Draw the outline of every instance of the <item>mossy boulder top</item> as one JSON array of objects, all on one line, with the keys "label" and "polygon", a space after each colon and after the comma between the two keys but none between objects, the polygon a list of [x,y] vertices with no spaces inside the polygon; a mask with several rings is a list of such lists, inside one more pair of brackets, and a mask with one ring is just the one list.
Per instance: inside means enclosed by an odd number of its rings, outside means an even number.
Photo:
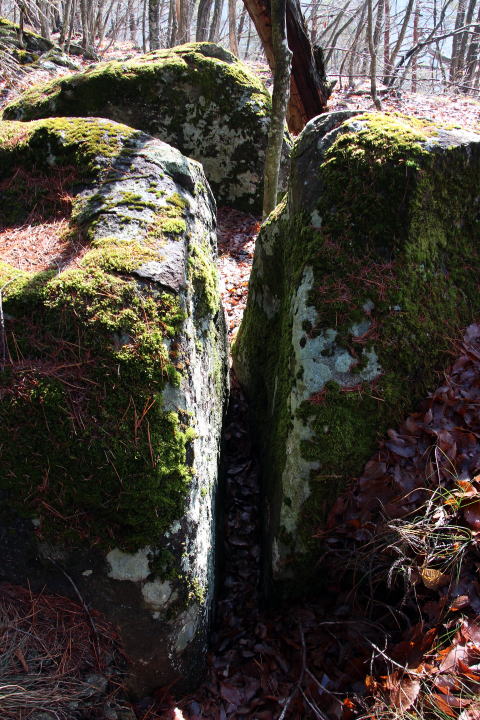
[{"label": "mossy boulder top", "polygon": [[36,33],[26,30],[23,31],[23,45],[20,41],[19,36],[19,26],[11,22],[4,18],[0,17],[0,42],[3,48],[15,48],[24,50],[28,52],[40,54],[53,48],[54,44]]},{"label": "mossy boulder top", "polygon": [[18,25],[0,17],[0,51],[10,57],[11,62],[22,67],[25,71],[36,69],[42,69],[54,74],[64,73],[66,68],[79,70],[79,64],[74,61],[52,42],[33,32],[27,30],[23,30],[21,43]]},{"label": "mossy boulder top", "polygon": [[234,349],[234,362],[239,377],[248,392],[263,451],[266,486],[268,569],[276,579],[288,580],[310,572],[319,553],[312,538],[345,481],[359,473],[383,431],[397,423],[437,384],[438,372],[446,366],[454,338],[479,313],[480,135],[400,115],[335,113],[310,121],[294,147],[288,195],[267,220],[257,242],[247,308]]},{"label": "mossy boulder top", "polygon": [[134,129],[104,119],[64,119],[0,123],[1,229],[22,227],[32,210],[44,209],[46,226],[55,186],[74,200],[60,255],[55,257],[51,268],[35,273],[0,262],[0,277],[5,325],[0,362],[0,418],[6,437],[0,448],[0,510],[5,533],[1,532],[2,578],[68,593],[57,566],[63,566],[89,604],[105,612],[118,626],[130,661],[132,691],[142,694],[182,676],[192,682],[202,673],[213,588],[213,514],[223,407],[226,395],[226,333],[218,294],[216,269],[215,204],[201,166],[166,144]]},{"label": "mossy boulder top", "polygon": [[[122,62],[116,61],[98,64],[83,72],[31,88],[5,108],[4,119],[28,120],[50,116],[98,116],[120,121],[154,135],[178,148],[183,153],[201,162],[218,203],[227,204],[246,210],[261,209],[263,167],[269,126],[270,96],[261,81],[230,53],[212,43],[193,43],[166,50],[159,50]],[[288,156],[289,142],[286,134],[285,165]]]}]

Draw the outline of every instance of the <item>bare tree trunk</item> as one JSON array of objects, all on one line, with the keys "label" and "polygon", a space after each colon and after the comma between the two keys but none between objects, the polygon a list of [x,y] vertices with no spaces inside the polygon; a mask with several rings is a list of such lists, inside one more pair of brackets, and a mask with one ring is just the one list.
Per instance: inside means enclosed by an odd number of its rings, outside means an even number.
[{"label": "bare tree trunk", "polygon": [[247,59],[249,55],[249,52],[252,35],[252,22],[250,16],[248,18],[248,29],[247,42],[245,50],[244,59]]},{"label": "bare tree trunk", "polygon": [[388,84],[390,74],[392,70],[392,65],[390,61],[390,0],[385,0],[384,7],[385,22],[384,27],[384,83]]},{"label": "bare tree trunk", "polygon": [[376,74],[376,52],[373,37],[373,13],[372,0],[368,0],[367,5],[367,34],[370,57],[370,74],[371,96],[376,108],[381,111],[381,104],[377,95]]},{"label": "bare tree trunk", "polygon": [[177,0],[176,7],[178,22],[178,28],[175,40],[175,44],[182,44],[189,41],[190,9],[188,0]]},{"label": "bare tree trunk", "polygon": [[374,32],[373,35],[373,42],[376,54],[378,51],[380,41],[384,15],[385,4],[384,0],[379,0],[377,9],[377,13]]},{"label": "bare tree trunk", "polygon": [[388,64],[393,68],[396,59],[403,43],[408,25],[413,8],[414,0],[408,0],[402,25],[394,48],[392,52],[389,57]]},{"label": "bare tree trunk", "polygon": [[470,42],[467,54],[465,73],[465,80],[466,84],[471,85],[475,73],[475,69],[478,62],[480,45],[480,8],[479,6],[476,19],[476,24],[473,29],[474,33]]},{"label": "bare tree trunk", "polygon": [[312,44],[315,44],[317,40],[318,26],[318,10],[319,0],[313,0],[312,4],[311,17],[311,40]]},{"label": "bare tree trunk", "polygon": [[230,50],[234,55],[238,57],[239,53],[236,32],[236,0],[228,0],[228,16],[229,38],[229,44]]},{"label": "bare tree trunk", "polygon": [[137,18],[134,13],[132,8],[129,13],[129,28],[130,40],[135,46],[137,43]]},{"label": "bare tree trunk", "polygon": [[24,10],[22,5],[20,8],[19,6],[19,14],[18,37],[18,41],[21,48],[25,48],[23,32],[24,30],[24,23],[25,15]]},{"label": "bare tree trunk", "polygon": [[145,54],[147,51],[147,14],[148,0],[143,0],[142,6],[142,49]]},{"label": "bare tree trunk", "polygon": [[[287,0],[287,8],[286,12],[288,45],[293,52],[290,97],[287,119],[290,130],[297,133],[301,131],[308,120],[327,110],[327,103],[331,90],[326,80],[322,50],[317,45],[314,49],[309,40],[298,0]],[[244,0],[248,12],[255,26],[271,69],[274,73],[275,65],[272,44],[272,38],[270,10],[267,0]]]},{"label": "bare tree trunk", "polygon": [[50,41],[50,26],[48,20],[48,4],[43,0],[37,0],[37,4],[41,35]]},{"label": "bare tree trunk", "polygon": [[[458,61],[457,65],[459,72],[457,73],[465,78],[466,72],[466,61],[467,43],[469,35],[469,31],[465,31],[461,36],[458,52]],[[476,0],[470,0],[465,20],[465,25],[471,25],[476,7]]]},{"label": "bare tree trunk", "polygon": [[359,21],[356,32],[350,51],[350,58],[348,70],[348,81],[349,87],[354,87],[354,72],[356,59],[357,49],[359,45],[360,38],[364,30],[364,25],[365,17],[367,10],[367,1],[363,5]]},{"label": "bare tree trunk", "polygon": [[221,17],[223,6],[223,0],[215,0],[214,5],[214,9],[208,38],[210,42],[217,42],[219,37],[219,29]]},{"label": "bare tree trunk", "polygon": [[359,6],[355,12],[351,14],[350,18],[342,25],[335,30],[333,35],[326,41],[326,44],[330,49],[325,57],[325,64],[328,65],[336,46],[337,41],[339,37],[347,28],[353,21],[356,17],[361,12],[362,6]]},{"label": "bare tree trunk", "polygon": [[70,21],[70,15],[72,10],[73,0],[66,0],[64,8],[64,13],[63,20],[60,31],[59,42],[60,47],[63,49],[65,45],[65,42],[69,27]]},{"label": "bare tree trunk", "polygon": [[212,5],[213,0],[200,0],[198,8],[197,18],[196,37],[197,42],[207,41],[210,16]]},{"label": "bare tree trunk", "polygon": [[284,134],[286,112],[288,103],[290,83],[290,73],[292,54],[288,46],[286,20],[286,6],[287,0],[272,0],[271,6],[272,26],[272,47],[275,63],[274,79],[271,120],[265,161],[264,182],[263,217],[267,217],[277,204],[278,181]]},{"label": "bare tree trunk", "polygon": [[[420,7],[420,0],[417,0],[415,8],[414,16],[413,39],[413,45],[417,44],[419,40],[419,29]],[[412,62],[412,78],[411,89],[413,93],[417,93],[417,57],[416,54]]]},{"label": "bare tree trunk", "polygon": [[73,34],[75,22],[76,4],[76,0],[72,0],[71,7],[70,19],[69,23],[68,34],[65,46],[66,51],[69,52]]},{"label": "bare tree trunk", "polygon": [[247,13],[245,8],[247,7],[243,6],[240,16],[238,25],[237,30],[237,35],[238,43],[240,44],[242,37],[243,32]]},{"label": "bare tree trunk", "polygon": [[[452,51],[449,78],[450,82],[455,83],[457,80],[459,73],[459,64],[458,66],[459,56],[458,54],[460,42],[460,35],[458,34],[453,36],[452,43]],[[464,25],[465,13],[465,0],[459,0],[455,24],[455,30],[457,30]]]},{"label": "bare tree trunk", "polygon": [[159,28],[159,0],[148,0],[148,13],[149,35],[149,47],[150,51],[160,49]]}]

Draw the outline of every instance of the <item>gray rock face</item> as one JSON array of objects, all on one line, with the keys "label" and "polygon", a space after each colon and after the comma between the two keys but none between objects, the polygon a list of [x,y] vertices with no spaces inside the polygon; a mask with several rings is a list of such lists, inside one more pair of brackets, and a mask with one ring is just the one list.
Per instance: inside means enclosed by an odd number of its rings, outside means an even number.
[{"label": "gray rock face", "polygon": [[288,197],[265,222],[257,242],[247,308],[234,349],[235,369],[249,396],[261,446],[265,481],[266,553],[267,577],[301,587],[300,577],[311,576],[319,551],[313,536],[321,529],[327,512],[349,478],[357,476],[375,448],[378,437],[391,425],[395,426],[437,382],[438,372],[448,364],[451,341],[479,312],[478,277],[480,262],[477,246],[479,219],[480,136],[417,119],[383,114],[334,113],[311,120],[294,147]]},{"label": "gray rock face", "polygon": [[[232,54],[211,43],[193,43],[166,50],[160,50],[122,62],[101,63],[83,72],[32,88],[8,105],[4,112],[4,119],[28,120],[52,116],[97,116],[119,121],[149,133],[180,149],[182,153],[201,162],[218,203],[253,211],[261,210],[263,170],[270,118],[271,98],[262,82]],[[286,177],[291,141],[285,132],[282,178]]]},{"label": "gray rock face", "polygon": [[[3,293],[9,360],[0,372],[1,422],[10,439],[2,445],[0,552],[2,557],[0,578],[72,596],[71,578],[89,606],[99,609],[116,624],[130,662],[130,688],[135,695],[149,693],[153,688],[179,680],[178,688],[193,686],[203,672],[214,583],[214,512],[223,411],[227,393],[227,341],[216,276],[215,205],[201,166],[166,144],[131,128],[104,120],[58,119],[25,123],[0,123],[1,180],[8,178],[12,168],[27,167],[39,173],[74,165],[78,171],[70,191],[75,194],[70,230],[82,243],[51,272],[25,272],[0,262],[0,287],[11,281]],[[22,344],[22,356],[15,351],[14,339]]]}]

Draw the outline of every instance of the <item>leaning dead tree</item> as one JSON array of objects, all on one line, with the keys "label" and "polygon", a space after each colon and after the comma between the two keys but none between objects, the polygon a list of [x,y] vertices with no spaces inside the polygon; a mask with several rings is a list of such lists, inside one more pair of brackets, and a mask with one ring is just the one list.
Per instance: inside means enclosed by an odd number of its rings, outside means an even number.
[{"label": "leaning dead tree", "polygon": [[272,31],[273,49],[275,64],[271,120],[265,161],[264,180],[263,218],[267,217],[277,204],[278,183],[284,136],[284,128],[289,95],[290,83],[291,61],[292,54],[288,46],[286,22],[286,8],[287,0],[271,0]]},{"label": "leaning dead tree", "polygon": [[[290,94],[290,98],[287,115],[287,121],[290,131],[299,133],[310,119],[326,111],[331,87],[327,81],[323,59],[323,54],[320,48],[311,45],[301,10],[299,0],[287,0],[286,13],[286,18],[288,45],[293,54]],[[275,72],[275,61],[273,49],[270,0],[244,0],[245,5],[261,40],[268,62],[273,73]]]}]

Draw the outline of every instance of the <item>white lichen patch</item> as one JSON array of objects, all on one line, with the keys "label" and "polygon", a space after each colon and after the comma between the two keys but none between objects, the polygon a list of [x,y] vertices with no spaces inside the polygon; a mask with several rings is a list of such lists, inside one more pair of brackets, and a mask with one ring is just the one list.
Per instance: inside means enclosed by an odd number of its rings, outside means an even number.
[{"label": "white lichen patch", "polygon": [[[302,507],[310,494],[309,479],[313,470],[319,469],[319,463],[304,459],[302,452],[302,444],[315,439],[315,435],[310,426],[297,416],[298,408],[313,395],[322,391],[328,381],[333,381],[344,387],[354,386],[363,381],[371,382],[381,374],[381,368],[374,349],[358,349],[363,368],[354,372],[359,360],[351,355],[347,349],[337,344],[338,331],[330,327],[311,337],[306,328],[316,328],[318,320],[317,310],[310,302],[310,296],[315,282],[313,269],[308,266],[304,271],[301,282],[292,300],[291,306],[292,324],[292,344],[294,353],[293,378],[289,401],[289,412],[292,424],[287,438],[285,464],[282,476],[283,499],[280,516],[280,525],[292,538],[296,549],[300,550],[297,529]],[[367,315],[364,320],[351,325],[349,330],[353,337],[362,337],[371,328],[371,321]],[[277,545],[278,566],[282,555],[282,545]]]},{"label": "white lichen patch", "polygon": [[[380,375],[381,369],[374,348],[362,349],[360,345],[355,358],[348,350],[337,343],[338,331],[329,327],[313,337],[305,330],[306,326],[313,328],[317,325],[318,314],[316,308],[309,304],[309,297],[314,285],[314,275],[311,267],[306,267],[301,282],[292,302],[292,342],[295,358],[291,408],[293,414],[303,401],[322,390],[327,382],[333,381],[343,387],[352,387],[363,381],[370,382]],[[352,337],[363,337],[371,327],[371,319],[366,315],[363,320],[351,325],[349,331]],[[360,361],[361,369],[354,371]]]},{"label": "white lichen patch", "polygon": [[322,218],[319,214],[317,209],[314,209],[312,213],[311,214],[311,225],[316,229],[320,229],[322,225]]},{"label": "white lichen patch", "polygon": [[174,647],[174,653],[179,656],[194,639],[202,617],[202,612],[199,605],[192,605],[189,609],[182,614],[178,619],[176,641]]},{"label": "white lichen patch", "polygon": [[162,582],[161,580],[157,579],[150,582],[146,582],[142,587],[142,595],[147,606],[153,611],[160,611],[164,609],[170,604],[177,599],[177,594],[169,581]]},{"label": "white lichen patch", "polygon": [[145,547],[133,554],[124,552],[116,547],[107,554],[106,559],[110,567],[108,572],[108,576],[113,579],[123,581],[140,582],[146,579],[150,573],[149,562],[149,556],[151,553],[151,547]]},{"label": "white lichen patch", "polygon": [[[284,530],[295,536],[301,508],[311,493],[309,483],[310,472],[320,467],[317,462],[308,461],[303,458],[300,443],[314,439],[314,434],[309,426],[295,416],[286,443],[286,455],[285,464],[282,476],[283,500],[281,510],[280,523]],[[295,544],[298,548],[298,538]]]}]

